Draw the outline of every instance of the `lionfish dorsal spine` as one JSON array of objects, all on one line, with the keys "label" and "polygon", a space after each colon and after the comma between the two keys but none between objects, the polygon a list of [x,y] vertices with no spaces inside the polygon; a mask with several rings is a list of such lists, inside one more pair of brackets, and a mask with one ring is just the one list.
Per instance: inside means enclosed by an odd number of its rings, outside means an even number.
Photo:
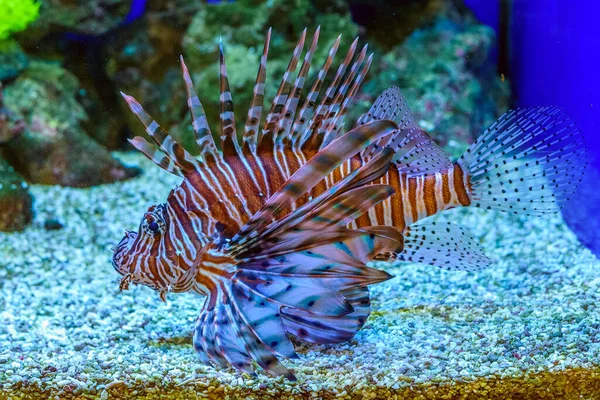
[{"label": "lionfish dorsal spine", "polygon": [[321,127],[319,134],[323,136],[323,142],[322,146],[331,142],[337,135],[347,108],[353,99],[369,69],[372,61],[372,53],[365,62],[366,53],[369,46],[365,45],[362,50],[357,59],[353,64],[344,82],[340,87],[337,94]]},{"label": "lionfish dorsal spine", "polygon": [[[183,174],[187,172],[195,170],[200,166],[200,162],[189,153],[166,132],[143,108],[133,97],[121,92],[130,109],[136,116],[145,128],[146,132],[164,154],[173,161]],[[136,142],[140,143],[139,138]],[[151,157],[153,161],[156,159]],[[147,149],[149,147],[143,146]],[[145,140],[140,137],[141,140]]]},{"label": "lionfish dorsal spine", "polygon": [[270,27],[266,36],[256,80],[253,91],[253,97],[250,105],[244,130],[243,145],[243,149],[246,150],[255,151],[258,138],[258,131],[262,116],[265,91],[266,71],[268,54],[272,30]]},{"label": "lionfish dorsal spine", "polygon": [[316,79],[311,88],[301,108],[293,125],[293,131],[291,134],[291,138],[294,144],[298,147],[305,139],[305,128],[310,121],[314,113],[316,104],[320,91],[322,85],[332,64],[340,44],[342,35],[339,35],[333,45],[330,49],[328,55],[319,72]]},{"label": "lionfish dorsal spine", "polygon": [[219,66],[220,88],[220,122],[221,130],[220,134],[221,140],[221,148],[224,155],[237,155],[240,151],[235,124],[234,111],[232,97],[226,67],[222,39],[221,40],[219,46]]},{"label": "lionfish dorsal spine", "polygon": [[204,109],[194,88],[194,86],[187,67],[182,56],[180,56],[180,62],[187,95],[187,102],[190,115],[192,122],[192,127],[195,134],[197,144],[200,155],[204,155],[206,153],[217,154],[217,150],[206,116]]},{"label": "lionfish dorsal spine", "polygon": [[282,113],[284,117],[279,121],[276,144],[280,145],[286,140],[290,139],[289,135],[292,123],[294,120],[296,112],[308,73],[309,73],[313,57],[315,53],[318,43],[320,31],[320,25],[314,32],[311,45],[309,49],[306,53],[301,67],[293,87],[292,88]]},{"label": "lionfish dorsal spine", "polygon": [[326,89],[325,94],[316,110],[315,115],[308,124],[306,128],[309,132],[306,132],[307,140],[306,144],[310,147],[319,148],[322,142],[322,135],[316,134],[321,126],[324,119],[328,112],[329,108],[335,97],[340,82],[345,74],[347,68],[354,56],[358,43],[358,38],[356,38],[351,45],[343,61],[339,66],[335,75],[328,88]]},{"label": "lionfish dorsal spine", "polygon": [[279,121],[281,118],[281,113],[288,99],[291,86],[292,78],[303,50],[307,32],[307,28],[305,28],[294,50],[277,92],[274,98],[271,108],[266,118],[263,131],[262,136],[259,140],[260,142],[265,141],[265,145],[269,146],[274,143],[276,131]]}]

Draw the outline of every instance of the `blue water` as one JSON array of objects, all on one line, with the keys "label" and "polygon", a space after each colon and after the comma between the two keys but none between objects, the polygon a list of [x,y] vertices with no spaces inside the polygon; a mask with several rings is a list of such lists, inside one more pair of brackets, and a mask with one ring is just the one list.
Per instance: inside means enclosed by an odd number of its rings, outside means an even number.
[{"label": "blue water", "polygon": [[[564,208],[563,214],[567,222],[584,244],[600,257],[600,237],[597,233],[600,226],[600,189],[598,184],[600,175],[600,85],[600,26],[597,19],[600,14],[600,3],[591,1],[541,0],[514,0],[512,6],[510,31],[510,74],[516,107],[528,107],[542,105],[557,105],[565,109],[579,125],[586,139],[590,155],[589,169],[576,195]],[[499,31],[499,0],[466,0],[468,4],[482,21]]]}]

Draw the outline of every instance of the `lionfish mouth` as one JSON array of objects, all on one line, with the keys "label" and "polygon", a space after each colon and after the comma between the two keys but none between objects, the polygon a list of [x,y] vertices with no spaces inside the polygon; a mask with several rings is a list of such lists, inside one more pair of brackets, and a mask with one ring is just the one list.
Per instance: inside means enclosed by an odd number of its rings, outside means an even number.
[{"label": "lionfish mouth", "polygon": [[112,263],[115,270],[124,276],[125,272],[122,267],[121,259],[122,261],[123,255],[130,249],[131,245],[137,236],[137,233],[133,231],[126,231],[125,235],[116,247],[112,259]]}]

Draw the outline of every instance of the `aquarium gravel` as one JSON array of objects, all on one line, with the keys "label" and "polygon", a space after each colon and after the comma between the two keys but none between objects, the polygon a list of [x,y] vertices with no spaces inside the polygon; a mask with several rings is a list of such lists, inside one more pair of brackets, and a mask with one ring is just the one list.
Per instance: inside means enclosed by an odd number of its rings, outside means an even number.
[{"label": "aquarium gravel", "polygon": [[[497,399],[514,398],[592,398],[600,395],[600,262],[576,240],[559,215],[532,218],[468,209],[453,210],[438,217],[460,223],[474,234],[495,264],[482,272],[452,272],[415,264],[375,264],[397,277],[372,288],[373,312],[365,327],[348,343],[330,346],[298,345],[300,359],[284,361],[298,377],[297,383],[260,375],[255,377],[201,365],[191,344],[191,332],[203,299],[190,294],[169,294],[167,303],[161,302],[157,293],[143,286],[120,294],[118,284],[120,277],[111,267],[111,250],[126,229],[135,229],[145,208],[166,198],[178,179],[158,171],[138,155],[118,154],[127,163],[141,166],[146,172],[133,180],[85,189],[31,186],[36,214],[33,225],[21,233],[0,235],[0,399],[128,398],[277,398],[334,398],[343,399],[410,398],[444,399],[459,398]],[[46,230],[50,223],[62,229]]]}]

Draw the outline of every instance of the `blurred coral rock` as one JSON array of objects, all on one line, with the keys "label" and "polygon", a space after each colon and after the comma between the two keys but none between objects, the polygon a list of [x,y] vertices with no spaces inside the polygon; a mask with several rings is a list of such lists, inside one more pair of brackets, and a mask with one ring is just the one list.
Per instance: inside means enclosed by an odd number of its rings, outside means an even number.
[{"label": "blurred coral rock", "polygon": [[10,39],[2,40],[0,38],[0,82],[12,79],[18,76],[21,72],[27,68],[28,64],[28,58],[16,41]]},{"label": "blurred coral rock", "polygon": [[33,215],[32,208],[32,199],[27,189],[27,185],[22,176],[15,171],[4,159],[0,158],[0,231],[15,231],[22,230],[31,220]]},{"label": "blurred coral rock", "polygon": [[79,83],[76,77],[56,64],[40,62],[32,62],[27,70],[12,83],[4,88],[4,105],[14,118],[22,119],[28,125],[22,135],[0,147],[3,156],[30,182],[44,184],[56,184],[64,186],[82,187],[123,180],[137,175],[139,170],[125,166],[111,156],[107,150],[88,136],[82,127],[82,123],[89,117],[77,99]]},{"label": "blurred coral rock", "polygon": [[128,14],[132,0],[75,1],[69,0],[44,0],[39,10],[39,18],[28,27],[26,34],[29,40],[37,40],[51,33],[59,33],[70,31],[90,35],[101,35],[117,27]]}]

